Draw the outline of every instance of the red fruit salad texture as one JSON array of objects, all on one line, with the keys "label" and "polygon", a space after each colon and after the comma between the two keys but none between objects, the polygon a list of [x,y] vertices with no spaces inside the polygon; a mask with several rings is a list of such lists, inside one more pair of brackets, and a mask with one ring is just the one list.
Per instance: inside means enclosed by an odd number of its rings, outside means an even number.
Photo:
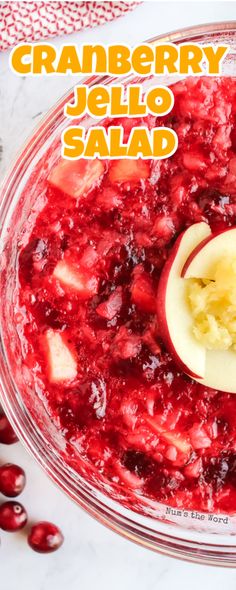
[{"label": "red fruit salad texture", "polygon": [[[172,86],[175,97],[175,105],[171,113],[162,119],[149,116],[133,123],[152,127],[162,125],[172,127],[179,137],[179,148],[171,158],[160,161],[113,160],[109,161],[59,161],[47,178],[47,199],[27,237],[27,243],[19,252],[18,266],[19,288],[15,313],[21,329],[25,365],[42,383],[41,397],[53,421],[76,450],[78,459],[76,469],[80,472],[80,456],[96,471],[98,488],[102,479],[129,501],[136,495],[140,507],[149,501],[167,503],[174,506],[211,511],[236,512],[236,396],[203,387],[179,371],[160,338],[156,314],[158,304],[156,293],[161,270],[179,233],[194,222],[206,221],[215,232],[236,224],[236,80],[231,78],[189,78]],[[131,122],[126,118],[116,121],[129,133]],[[103,121],[107,127],[112,121]]]}]

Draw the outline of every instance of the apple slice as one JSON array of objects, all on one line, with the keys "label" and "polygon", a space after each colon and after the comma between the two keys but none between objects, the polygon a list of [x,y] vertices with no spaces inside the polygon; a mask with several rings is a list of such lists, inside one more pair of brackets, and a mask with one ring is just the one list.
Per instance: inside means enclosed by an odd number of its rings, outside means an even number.
[{"label": "apple slice", "polygon": [[94,188],[104,173],[104,164],[99,160],[86,160],[82,159],[78,160],[69,160],[61,159],[56,167],[54,167],[48,178],[48,182],[52,185],[68,195],[78,200],[82,197],[86,196],[88,192]]},{"label": "apple slice", "polygon": [[223,258],[226,256],[230,258],[235,258],[236,250],[236,227],[227,229],[216,235],[211,236],[199,244],[194,249],[187,259],[182,269],[181,276],[186,279],[190,278],[214,280],[215,274],[216,267],[219,262],[219,257]]},{"label": "apple slice", "polygon": [[[231,228],[207,239],[195,248],[185,263],[181,274],[183,278],[187,279],[192,278],[197,278],[213,280],[215,277],[215,270],[220,258],[227,256],[234,259],[236,251],[236,228]],[[206,361],[204,375],[203,379],[197,379],[202,385],[230,393],[236,393],[236,352],[233,350],[206,350]]]},{"label": "apple slice", "polygon": [[197,341],[192,332],[192,318],[191,313],[186,302],[186,283],[181,276],[181,272],[185,262],[195,248],[212,233],[207,223],[201,222],[191,226],[179,236],[163,269],[158,286],[157,297],[157,314],[161,336],[167,347],[174,359],[184,372],[196,379],[205,377],[205,365],[206,351],[204,347]]},{"label": "apple slice", "polygon": [[49,380],[53,383],[59,383],[67,381],[71,381],[77,377],[77,363],[74,355],[67,344],[64,337],[58,332],[51,329],[48,329],[42,338],[42,344],[46,357],[48,368],[48,372]]},{"label": "apple slice", "polygon": [[[223,257],[227,256],[231,258],[235,258],[236,246],[236,228],[231,228],[209,238],[197,246],[190,255],[183,267],[182,273],[182,277],[186,279],[191,278],[199,278],[213,280],[215,277],[215,271],[216,267],[219,262],[219,257]],[[232,393],[236,393],[236,351],[230,350],[206,350],[206,360],[204,376],[202,379],[196,379],[202,384],[215,389]]]},{"label": "apple slice", "polygon": [[76,268],[71,264],[64,260],[60,260],[57,264],[53,272],[53,276],[58,279],[61,284],[69,289],[78,293],[82,299],[87,299],[98,293],[97,292],[98,286],[98,280],[95,276],[85,272],[78,268]]},{"label": "apple slice", "polygon": [[236,351],[228,349],[230,350],[206,350],[206,362],[204,375],[204,379],[195,379],[203,385],[215,389],[229,393],[236,393]]}]

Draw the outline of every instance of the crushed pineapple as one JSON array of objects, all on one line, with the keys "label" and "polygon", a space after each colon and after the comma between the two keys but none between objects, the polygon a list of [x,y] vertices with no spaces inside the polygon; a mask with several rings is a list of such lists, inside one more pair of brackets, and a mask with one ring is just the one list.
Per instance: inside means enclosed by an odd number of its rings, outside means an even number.
[{"label": "crushed pineapple", "polygon": [[209,350],[226,350],[230,348],[236,350],[236,258],[224,257],[218,263],[212,280],[189,279],[187,287],[187,296],[193,318],[193,332],[196,338]]}]

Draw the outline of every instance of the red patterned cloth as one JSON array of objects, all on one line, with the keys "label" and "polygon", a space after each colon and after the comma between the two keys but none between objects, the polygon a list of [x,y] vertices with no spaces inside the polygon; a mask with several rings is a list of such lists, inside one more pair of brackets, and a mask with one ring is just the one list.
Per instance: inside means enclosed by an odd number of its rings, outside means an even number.
[{"label": "red patterned cloth", "polygon": [[127,12],[131,10],[141,2],[137,1],[105,1],[53,2],[25,2],[21,1],[15,2],[9,1],[0,3],[0,50],[5,50],[23,41],[36,41],[57,35],[75,32],[85,28],[92,27],[103,24],[123,15]]}]

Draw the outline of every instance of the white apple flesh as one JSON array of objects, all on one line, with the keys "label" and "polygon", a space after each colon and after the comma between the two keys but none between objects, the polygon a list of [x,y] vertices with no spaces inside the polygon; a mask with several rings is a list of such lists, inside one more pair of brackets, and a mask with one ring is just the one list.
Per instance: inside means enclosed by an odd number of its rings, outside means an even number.
[{"label": "white apple flesh", "polygon": [[59,383],[67,381],[71,381],[77,377],[77,363],[74,355],[68,346],[63,337],[60,333],[49,328],[44,335],[42,344],[45,352],[48,369],[49,380],[53,383]]},{"label": "white apple flesh", "polygon": [[93,189],[100,180],[104,172],[105,167],[103,162],[95,159],[93,160],[86,160],[82,159],[78,160],[68,160],[61,158],[56,166],[52,170],[48,178],[49,184],[71,197],[79,200],[87,195],[89,191]]},{"label": "white apple flesh", "polygon": [[57,279],[64,285],[73,289],[78,292],[83,291],[84,287],[83,281],[81,278],[80,273],[71,267],[68,263],[61,259],[56,265],[53,272],[53,276]]},{"label": "white apple flesh", "polygon": [[208,279],[213,280],[215,276],[215,270],[220,258],[228,257],[233,259],[236,255],[236,228],[234,227],[223,231],[219,234],[208,237],[204,242],[197,245],[186,260],[182,269],[181,276],[186,279],[191,278]]},{"label": "white apple flesh", "polygon": [[93,275],[78,268],[76,268],[71,264],[64,260],[60,260],[57,264],[54,269],[53,273],[53,277],[59,281],[63,287],[69,288],[67,289],[72,292],[76,292],[82,299],[86,299],[93,296],[97,293],[98,283],[98,279]]},{"label": "white apple flesh", "polygon": [[[181,274],[184,279],[197,278],[213,280],[215,276],[215,270],[220,258],[226,256],[234,258],[236,254],[236,228],[230,228],[217,235],[211,237],[203,243],[199,244],[193,251],[185,263]],[[211,388],[231,393],[236,393],[236,352],[233,350],[206,350],[206,356],[204,376],[202,379],[196,378],[200,383]]]},{"label": "white apple flesh", "polygon": [[217,390],[236,394],[236,352],[233,350],[206,350],[206,356],[205,373],[203,379],[195,379],[203,385]]},{"label": "white apple flesh", "polygon": [[192,331],[192,325],[193,321],[191,313],[186,301],[186,281],[181,278],[181,272],[186,260],[194,249],[210,235],[211,231],[207,223],[201,222],[191,226],[181,234],[177,240],[165,265],[160,278],[157,295],[157,314],[160,332],[163,340],[167,348],[171,353],[176,362],[183,371],[193,378],[198,379],[204,378],[205,370],[206,349],[196,339]]}]

